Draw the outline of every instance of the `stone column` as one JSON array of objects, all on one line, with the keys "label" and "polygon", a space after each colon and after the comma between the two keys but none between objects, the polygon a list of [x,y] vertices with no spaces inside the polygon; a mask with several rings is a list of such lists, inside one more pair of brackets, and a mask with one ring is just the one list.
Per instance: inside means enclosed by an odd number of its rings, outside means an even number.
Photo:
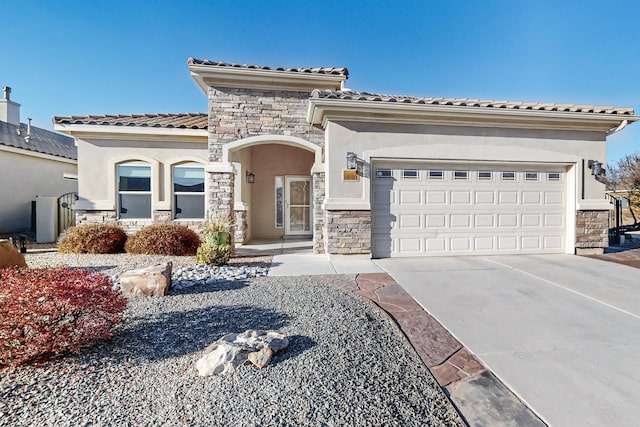
[{"label": "stone column", "polygon": [[313,184],[313,201],[314,205],[313,210],[313,249],[314,253],[325,253],[325,235],[326,237],[325,213],[322,208],[325,198],[325,172],[314,172],[312,176]]},{"label": "stone column", "polygon": [[326,221],[327,225],[327,252],[331,254],[371,254],[371,211],[360,211],[350,210],[348,211],[327,211]]},{"label": "stone column", "polygon": [[576,216],[576,241],[575,246],[576,254],[602,254],[604,250],[608,245],[609,211],[577,211]]}]

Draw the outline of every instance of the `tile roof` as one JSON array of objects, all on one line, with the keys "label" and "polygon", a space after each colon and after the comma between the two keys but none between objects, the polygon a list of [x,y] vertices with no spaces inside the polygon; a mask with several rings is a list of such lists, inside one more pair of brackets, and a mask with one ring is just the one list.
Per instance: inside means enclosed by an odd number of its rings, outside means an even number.
[{"label": "tile roof", "polygon": [[226,67],[246,69],[269,70],[296,73],[325,74],[328,75],[340,75],[348,77],[348,69],[346,68],[323,67],[317,68],[294,68],[276,67],[274,68],[266,66],[251,65],[230,63],[221,62],[217,61],[203,60],[192,58],[188,58],[188,65],[200,65],[220,67]]},{"label": "tile roof", "polygon": [[166,128],[195,129],[207,129],[208,125],[208,117],[206,113],[187,113],[165,114],[158,113],[156,114],[109,115],[66,116],[68,117],[60,116],[53,117],[53,123],[58,124],[106,125],[115,126],[130,126],[143,127]]},{"label": "tile roof", "polygon": [[0,121],[0,145],[3,145],[50,155],[77,160],[77,149],[73,138],[54,132],[33,126],[31,126],[29,142],[25,139],[27,135],[27,125],[23,123],[17,125]]},{"label": "tile roof", "polygon": [[333,99],[393,103],[452,106],[505,109],[585,113],[601,114],[624,115],[634,116],[634,110],[631,108],[617,108],[610,106],[602,106],[544,103],[524,102],[502,101],[484,100],[461,98],[424,98],[405,96],[398,96],[375,94],[363,92],[319,90],[314,90],[311,95],[312,98],[321,99]]}]

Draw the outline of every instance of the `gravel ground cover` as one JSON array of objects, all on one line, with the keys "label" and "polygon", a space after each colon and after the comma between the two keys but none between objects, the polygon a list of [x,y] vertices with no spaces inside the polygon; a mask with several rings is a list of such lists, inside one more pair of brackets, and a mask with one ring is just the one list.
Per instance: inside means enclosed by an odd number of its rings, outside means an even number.
[{"label": "gravel ground cover", "polygon": [[[435,425],[464,425],[438,385],[393,322],[376,306],[349,293],[314,282],[311,277],[259,277],[252,279],[198,286],[172,291],[168,297],[131,299],[121,328],[114,339],[85,350],[81,355],[64,357],[41,365],[16,368],[0,372],[0,425],[22,426],[131,425],[139,426],[178,425],[252,426],[283,425],[361,426],[378,425],[416,426]],[[244,365],[231,375],[199,377],[193,367],[205,347],[225,334],[252,329],[278,329],[289,335],[290,347],[276,354],[270,365],[261,370]],[[121,255],[115,256],[82,255],[72,264],[68,258],[56,263],[47,258],[49,265],[77,265],[99,261],[93,266],[110,275],[149,264],[149,259]],[[173,257],[174,266],[188,267],[189,261]],[[35,257],[29,256],[26,263],[35,267]]]}]

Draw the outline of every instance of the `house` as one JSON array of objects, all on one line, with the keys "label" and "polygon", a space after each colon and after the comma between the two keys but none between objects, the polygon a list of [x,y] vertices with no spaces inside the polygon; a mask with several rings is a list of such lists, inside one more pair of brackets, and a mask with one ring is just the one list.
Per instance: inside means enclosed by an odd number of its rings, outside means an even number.
[{"label": "house", "polygon": [[349,72],[344,68],[277,68],[188,59],[189,72],[208,99],[207,114],[167,114],[54,117],[55,129],[76,137],[79,157],[79,200],[75,205],[78,222],[110,222],[134,229],[157,222],[179,222],[201,230],[207,219],[222,214],[234,215],[237,241],[308,236],[319,254],[363,254],[378,257],[479,254],[574,253],[601,252],[607,244],[609,203],[603,197],[605,188],[599,179],[606,152],[606,137],[638,119],[632,109],[595,106],[392,96],[353,92],[343,88]]},{"label": "house", "polygon": [[0,232],[5,233],[19,232],[29,230],[32,225],[32,201],[36,200],[36,196],[58,197],[64,194],[77,191],[77,154],[73,138],[30,125],[30,118],[27,124],[20,122],[20,105],[10,99],[11,88],[4,86],[3,97],[0,101],[0,168],[2,172],[0,216]]}]

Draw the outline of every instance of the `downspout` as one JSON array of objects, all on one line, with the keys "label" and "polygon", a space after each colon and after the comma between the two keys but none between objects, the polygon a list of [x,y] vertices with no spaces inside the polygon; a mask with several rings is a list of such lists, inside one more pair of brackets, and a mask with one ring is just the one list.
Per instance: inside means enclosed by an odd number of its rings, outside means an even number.
[{"label": "downspout", "polygon": [[625,119],[615,128],[613,128],[609,130],[606,132],[606,136],[608,136],[618,132],[625,128],[628,124],[628,120],[626,119]]}]

